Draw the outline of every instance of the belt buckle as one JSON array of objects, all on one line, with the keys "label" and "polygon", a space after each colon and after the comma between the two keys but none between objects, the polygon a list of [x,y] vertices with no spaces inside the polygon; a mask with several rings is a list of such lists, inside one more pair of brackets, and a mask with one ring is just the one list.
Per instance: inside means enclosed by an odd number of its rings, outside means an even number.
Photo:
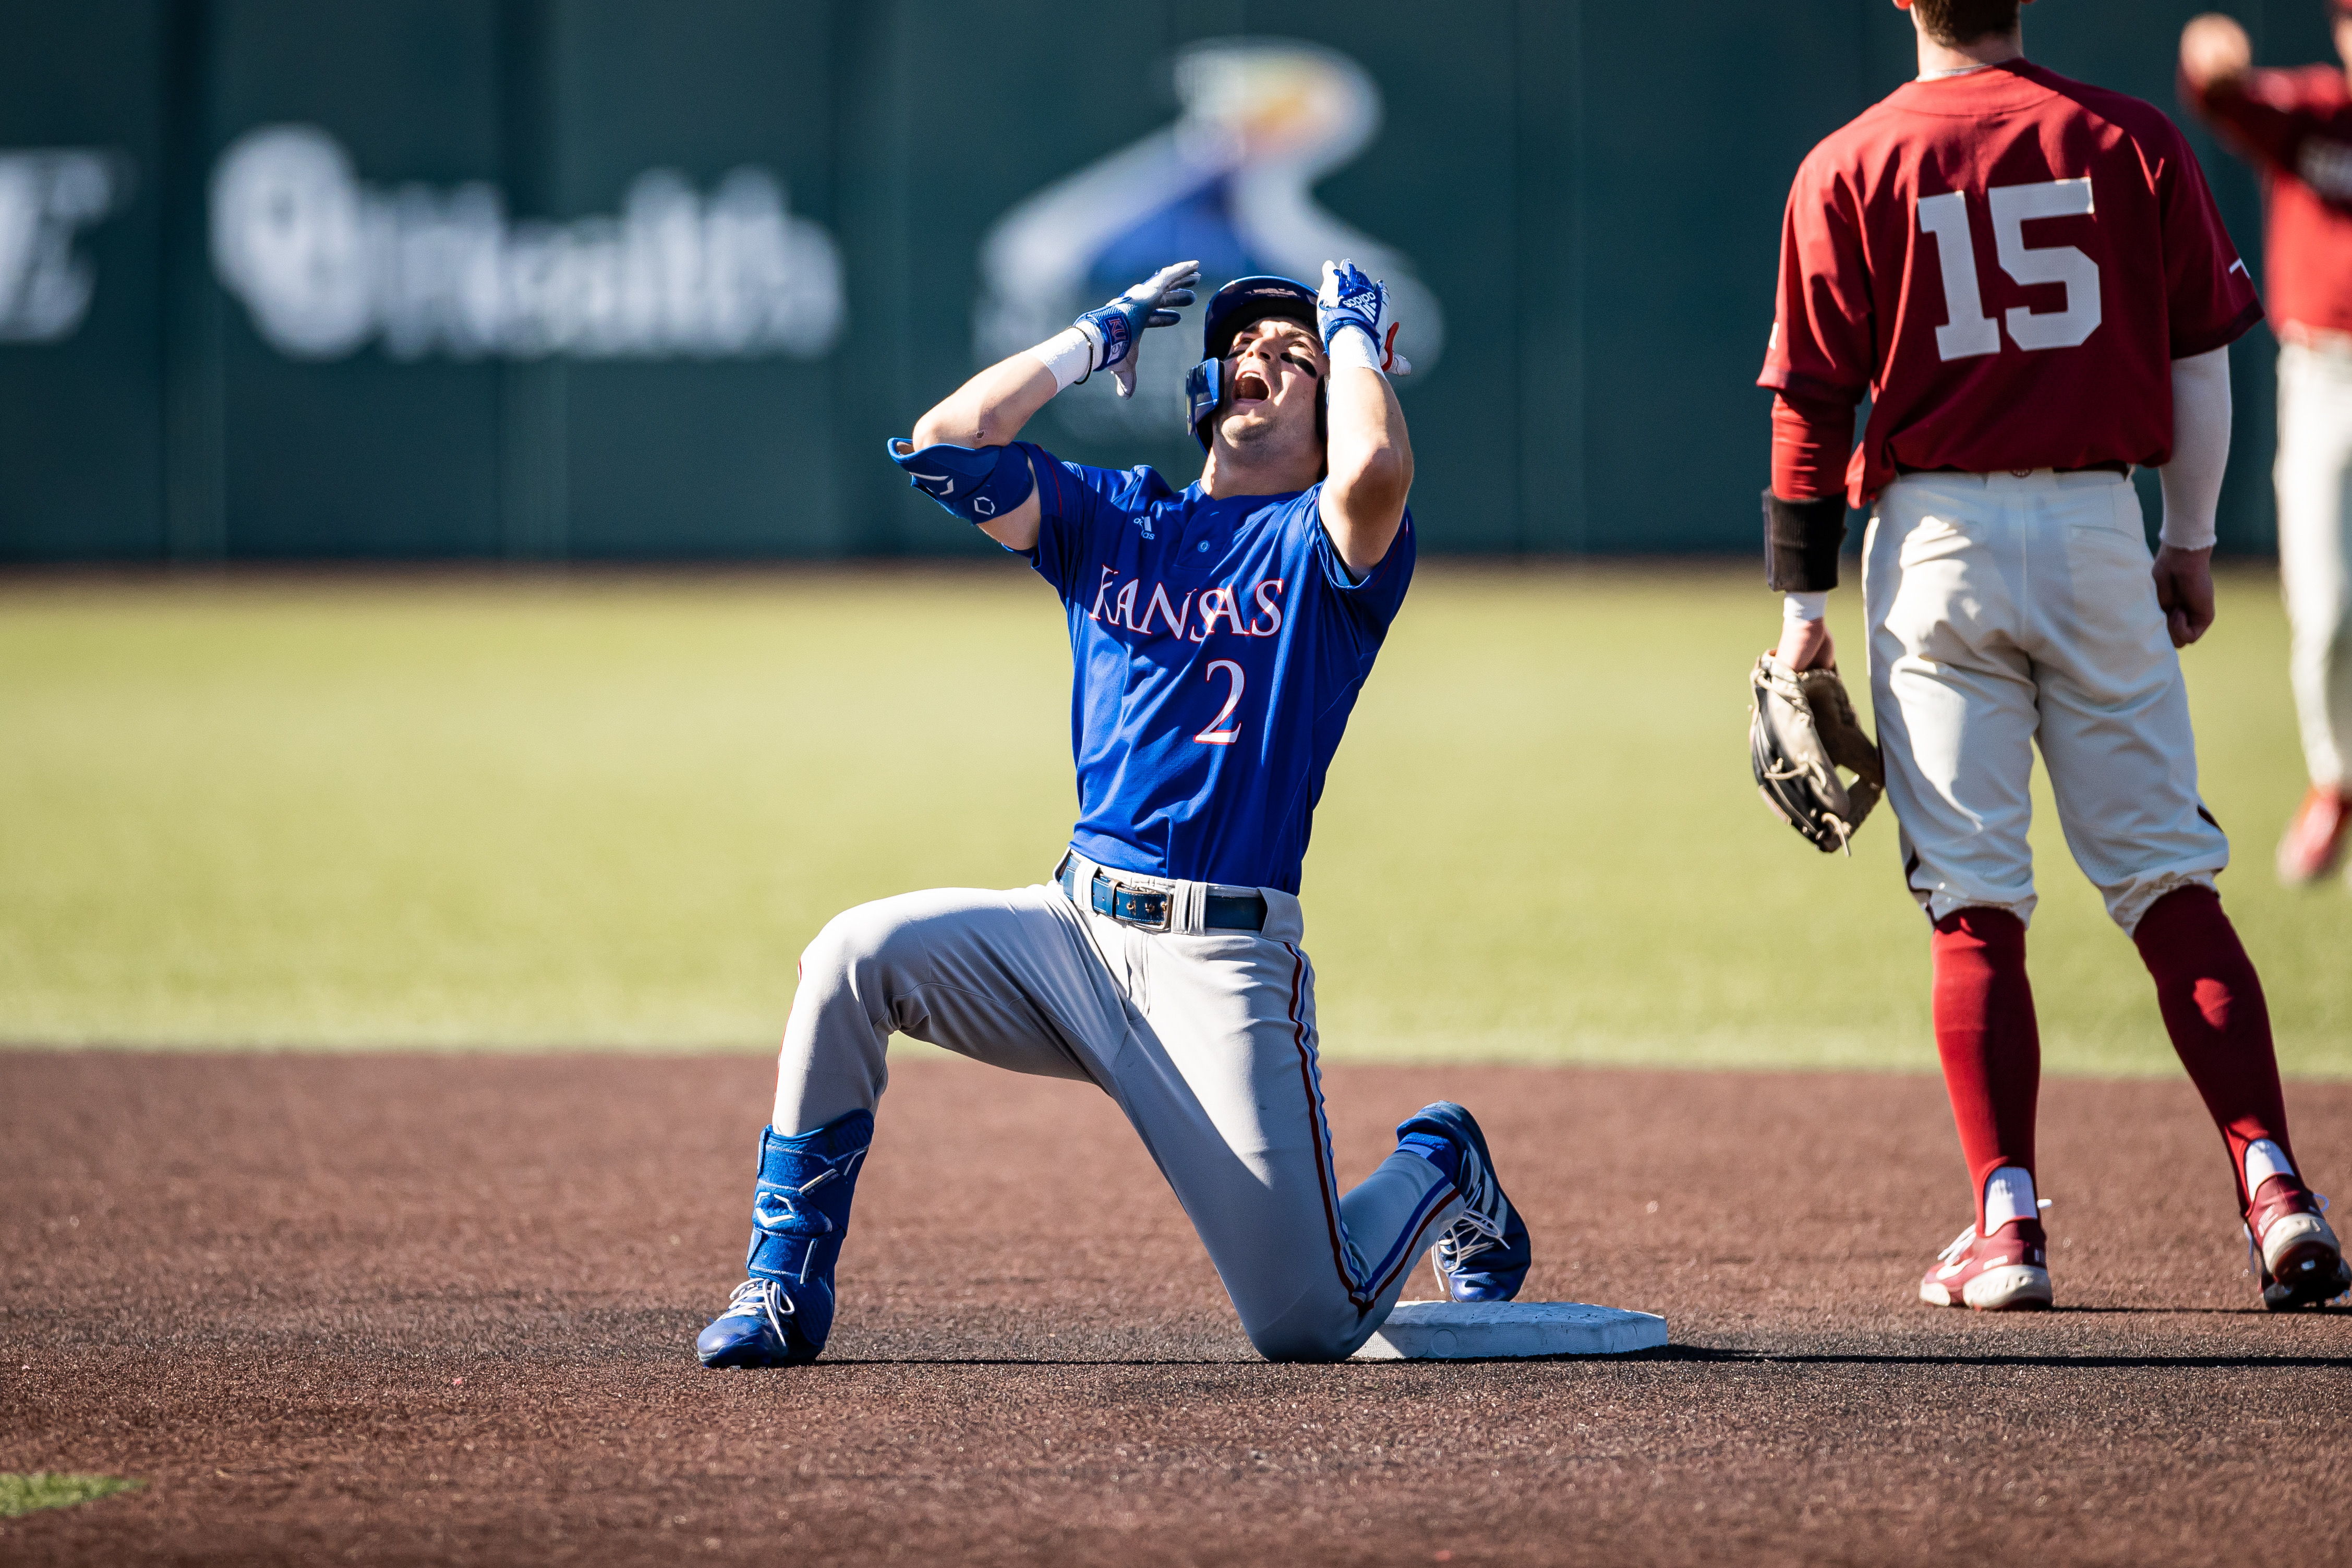
[{"label": "belt buckle", "polygon": [[[1142,929],[1165,931],[1171,927],[1173,900],[1171,892],[1129,888],[1107,878],[1109,882],[1112,919]],[[1157,904],[1156,919],[1148,913]]]}]

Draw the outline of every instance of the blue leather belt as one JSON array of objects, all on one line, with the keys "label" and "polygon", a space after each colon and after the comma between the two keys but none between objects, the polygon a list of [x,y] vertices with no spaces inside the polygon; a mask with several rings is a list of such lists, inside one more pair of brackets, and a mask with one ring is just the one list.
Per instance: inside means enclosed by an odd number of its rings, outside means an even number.
[{"label": "blue leather belt", "polygon": [[[1170,929],[1173,901],[1171,892],[1123,885],[1098,869],[1092,879],[1089,901],[1094,911],[1131,925],[1163,931]],[[1244,895],[1206,894],[1202,921],[1205,929],[1263,931],[1266,906],[1263,895],[1255,892]],[[1078,863],[1075,856],[1066,856],[1055,872],[1055,879],[1074,901],[1078,901],[1075,885]]]}]

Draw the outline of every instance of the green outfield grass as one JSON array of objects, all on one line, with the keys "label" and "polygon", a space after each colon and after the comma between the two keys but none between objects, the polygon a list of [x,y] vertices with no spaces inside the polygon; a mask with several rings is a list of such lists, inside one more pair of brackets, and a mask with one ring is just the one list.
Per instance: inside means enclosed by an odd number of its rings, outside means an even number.
[{"label": "green outfield grass", "polygon": [[97,1475],[37,1473],[0,1473],[0,1519],[14,1518],[43,1510],[68,1507],[141,1488],[142,1483],[136,1480]]},{"label": "green outfield grass", "polygon": [[[1033,882],[1048,870],[1068,829],[1067,652],[1051,594],[1022,567],[678,577],[285,579],[124,584],[16,579],[0,590],[0,1038],[23,1044],[771,1049],[788,1007],[798,949],[837,908],[913,887]],[[1899,884],[1892,819],[1872,820],[1852,861],[1819,856],[1764,812],[1746,774],[1744,672],[1778,614],[1750,570],[1425,568],[1330,776],[1304,890],[1328,1056],[1929,1068],[1925,925]],[[2225,582],[2221,626],[2189,657],[2210,803],[2240,847],[2222,889],[2266,977],[2285,1063],[2301,1074],[2352,1073],[2352,899],[2340,885],[2293,895],[2273,885],[2268,856],[2300,786],[2273,582],[2246,571]],[[2050,1064],[2069,1072],[2171,1070],[2145,974],[2066,857],[2044,791],[2033,966]],[[1833,626],[1854,632],[1858,595],[1833,602]]]}]

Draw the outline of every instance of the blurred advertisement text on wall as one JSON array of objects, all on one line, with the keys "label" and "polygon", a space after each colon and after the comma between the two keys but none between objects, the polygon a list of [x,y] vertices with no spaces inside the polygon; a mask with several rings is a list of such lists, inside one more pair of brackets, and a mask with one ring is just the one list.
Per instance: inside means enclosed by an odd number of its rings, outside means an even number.
[{"label": "blurred advertisement text on wall", "polygon": [[293,359],[339,360],[377,339],[389,357],[749,358],[822,358],[835,345],[845,321],[839,246],[824,227],[789,211],[782,182],[756,164],[734,168],[706,198],[675,170],[649,169],[631,181],[619,216],[589,216],[562,223],[509,219],[499,187],[477,181],[444,190],[415,183],[387,188],[362,183],[345,148],[318,127],[280,124],[250,131],[225,152],[212,179],[211,231],[214,263],[223,285],[245,304],[260,336]]},{"label": "blurred advertisement text on wall", "polygon": [[106,153],[89,149],[0,151],[0,341],[53,342],[71,337],[89,313],[97,287],[94,267],[76,247],[77,235],[123,205],[131,182],[129,161]]}]

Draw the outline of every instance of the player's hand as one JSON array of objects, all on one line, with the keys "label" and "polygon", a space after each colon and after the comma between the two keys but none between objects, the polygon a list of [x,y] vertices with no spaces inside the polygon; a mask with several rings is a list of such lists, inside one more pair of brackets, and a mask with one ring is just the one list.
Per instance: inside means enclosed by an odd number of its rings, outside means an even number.
[{"label": "player's hand", "polygon": [[1784,619],[1779,645],[1772,654],[1789,669],[1796,671],[1834,664],[1834,646],[1825,620]]},{"label": "player's hand", "polygon": [[2197,642],[2215,620],[2215,596],[2211,573],[2211,548],[2192,551],[2160,545],[2151,569],[2159,605],[2166,614],[2170,640],[2177,648]]},{"label": "player's hand", "polygon": [[1180,308],[1193,303],[1200,273],[1196,259],[1170,265],[1099,308],[1080,315],[1074,323],[1093,345],[1094,355],[1088,371],[1108,369],[1114,376],[1119,396],[1133,396],[1141,336],[1147,329],[1177,325]]},{"label": "player's hand", "polygon": [[2208,13],[2192,18],[2184,27],[2180,41],[2180,67],[2191,85],[2200,89],[2242,76],[2252,65],[2252,51],[2247,33],[2236,20],[2221,13]]},{"label": "player's hand", "polygon": [[1317,301],[1318,326],[1328,355],[1338,334],[1343,331],[1359,327],[1369,335],[1381,370],[1391,375],[1409,374],[1412,363],[1393,348],[1398,324],[1391,314],[1385,285],[1363,273],[1351,260],[1326,261]]}]

